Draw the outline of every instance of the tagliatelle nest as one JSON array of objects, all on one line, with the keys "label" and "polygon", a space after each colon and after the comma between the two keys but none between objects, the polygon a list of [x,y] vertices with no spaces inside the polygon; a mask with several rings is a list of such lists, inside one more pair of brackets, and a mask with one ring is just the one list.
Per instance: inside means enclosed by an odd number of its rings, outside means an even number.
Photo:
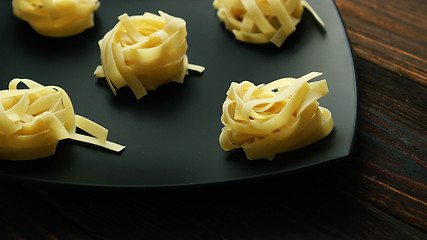
[{"label": "tagliatelle nest", "polygon": [[12,0],[13,13],[19,18],[29,23],[36,32],[42,35],[50,37],[65,37],[75,35],[84,31],[94,25],[94,12],[98,9],[100,2],[96,0]]},{"label": "tagliatelle nest", "polygon": [[247,81],[240,83],[232,83],[227,93],[227,97],[223,105],[223,113],[221,119],[224,126],[220,135],[220,146],[226,151],[238,148],[243,148],[249,160],[264,158],[273,159],[277,153],[291,151],[311,144],[327,136],[332,130],[334,126],[330,111],[320,106],[317,100],[329,92],[325,80],[308,83],[306,82],[322,74],[314,72],[297,79],[293,78],[283,78],[265,85],[256,86],[252,83]]},{"label": "tagliatelle nest", "polygon": [[217,15],[221,21],[223,21],[227,30],[232,31],[236,39],[244,42],[255,43],[266,43],[271,42],[278,47],[282,45],[286,38],[294,32],[298,23],[300,22],[304,8],[308,9],[322,26],[324,26],[323,22],[320,18],[305,0],[214,0],[213,5],[217,10]]},{"label": "tagliatelle nest", "polygon": [[159,86],[172,81],[182,83],[189,70],[194,70],[200,72],[204,71],[204,67],[199,66],[188,63],[186,52],[188,48],[186,38],[187,34],[186,23],[183,19],[171,16],[163,12],[159,11],[160,16],[149,13],[130,17],[125,13],[118,17],[119,21],[99,42],[102,65],[96,68],[95,73],[96,77],[105,77],[113,93],[116,94],[116,89],[126,86],[130,87],[137,99],[139,99],[147,94],[147,90],[155,90]]},{"label": "tagliatelle nest", "polygon": [[[118,152],[126,148],[118,144],[107,141],[108,130],[86,118],[75,114],[70,98],[64,90],[59,87],[53,86],[44,86],[38,83],[28,79],[13,79],[9,84],[9,90],[4,90],[0,91],[0,159],[13,160],[25,160],[41,158],[49,156],[55,153],[58,141],[69,138],[75,140],[97,145]],[[77,127],[92,135],[90,136],[75,133]],[[17,89],[19,83],[25,84],[29,89]]]}]

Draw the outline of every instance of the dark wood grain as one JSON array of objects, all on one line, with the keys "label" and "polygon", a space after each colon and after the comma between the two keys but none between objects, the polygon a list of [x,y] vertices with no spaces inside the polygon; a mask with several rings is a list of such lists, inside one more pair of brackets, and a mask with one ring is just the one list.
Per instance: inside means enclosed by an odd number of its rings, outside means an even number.
[{"label": "dark wood grain", "polygon": [[46,206],[43,201],[38,198],[42,197],[34,194],[27,190],[27,188],[13,183],[0,182],[0,239],[75,239],[91,239],[90,235],[79,229],[78,225],[74,225],[56,211],[49,206]]},{"label": "dark wood grain", "polygon": [[[41,191],[32,191],[36,196],[40,195],[47,203],[74,223],[100,239],[120,239],[124,231],[131,240],[143,235],[145,239],[344,239],[423,239],[424,233],[409,225],[403,223],[392,216],[349,194],[347,189],[337,187],[336,168],[322,168],[294,175],[275,177],[252,182],[239,183],[223,186],[213,186],[202,188],[189,188],[137,192],[127,191],[93,191],[45,188]],[[348,165],[348,161],[337,165]]]},{"label": "dark wood grain", "polygon": [[427,227],[427,136],[427,96],[426,92],[427,80],[427,20],[425,16],[427,5],[424,1],[385,1],[381,0],[367,1],[363,0],[357,1],[335,0],[342,16],[351,42],[355,57],[358,71],[360,103],[358,140],[356,148],[354,165],[350,170],[355,180],[359,184],[360,188],[355,189],[354,194],[382,210],[409,224],[425,231]]},{"label": "dark wood grain", "polygon": [[[427,202],[426,137],[425,133],[427,112],[425,104],[427,96],[423,87],[385,70],[374,66],[363,60],[359,60],[357,65],[359,69],[360,93],[360,110],[357,140],[352,164],[347,170],[353,179],[349,184],[357,184],[357,188],[352,188],[352,194],[370,203],[374,206],[419,229],[427,230]],[[395,86],[405,86],[406,91],[402,91]],[[376,81],[378,76],[382,76],[383,81]],[[379,92],[377,88],[383,88]]]},{"label": "dark wood grain", "polygon": [[134,191],[82,190],[54,187],[43,187],[0,182],[0,239],[241,239],[427,239],[427,47],[427,5],[424,0],[401,1],[395,0],[335,0],[347,30],[354,54],[359,88],[359,114],[357,135],[352,158],[302,172],[276,176],[254,181],[204,187]]},{"label": "dark wood grain", "polygon": [[427,5],[424,0],[398,1],[400,0],[335,0],[344,21],[356,57],[365,59],[373,63],[425,86],[427,86],[427,75],[426,71],[427,65],[427,20],[426,15],[427,9]]}]

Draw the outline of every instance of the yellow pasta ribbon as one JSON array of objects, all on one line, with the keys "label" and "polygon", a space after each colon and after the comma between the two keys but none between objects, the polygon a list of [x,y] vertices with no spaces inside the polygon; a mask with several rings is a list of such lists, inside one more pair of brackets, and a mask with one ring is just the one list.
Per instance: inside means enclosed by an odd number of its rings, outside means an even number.
[{"label": "yellow pasta ribbon", "polygon": [[94,13],[98,8],[101,3],[97,0],[13,0],[12,5],[15,16],[29,23],[36,32],[42,35],[50,37],[65,37],[75,35],[80,33],[94,25]]},{"label": "yellow pasta ribbon", "polygon": [[[93,144],[118,152],[126,148],[121,145],[107,141],[108,130],[88,119],[75,114],[70,98],[62,88],[55,86],[44,86],[30,79],[19,79],[17,78],[10,81],[8,90],[4,90],[0,91],[0,159],[13,160],[25,160],[43,158],[51,155],[55,153],[58,141],[64,139],[68,138]],[[90,134],[91,136],[75,133],[77,127]],[[17,89],[20,83],[26,85],[28,89]]]},{"label": "yellow pasta ribbon", "polygon": [[139,99],[147,94],[147,90],[155,90],[159,86],[167,83],[171,81],[175,82],[182,83],[189,70],[204,72],[204,67],[188,63],[186,52],[188,48],[186,38],[187,34],[186,23],[183,19],[171,16],[163,12],[159,11],[159,15],[147,13],[130,17],[125,13],[118,17],[119,21],[99,42],[101,57],[101,65],[97,67],[94,73],[99,78],[105,77],[113,93],[116,95],[116,89],[126,86],[131,88],[136,98]]},{"label": "yellow pasta ribbon", "polygon": [[282,45],[286,38],[294,32],[298,23],[300,22],[304,8],[308,9],[323,27],[324,23],[311,7],[305,0],[214,0],[213,5],[217,10],[217,15],[222,22],[224,22],[227,30],[232,31],[236,39],[240,41],[258,44],[271,42],[278,47]]},{"label": "yellow pasta ribbon", "polygon": [[327,136],[332,130],[334,126],[331,114],[329,110],[320,106],[317,100],[329,92],[325,79],[309,83],[307,82],[323,73],[312,72],[297,79],[293,78],[282,78],[267,84],[256,86],[248,81],[237,83],[233,82],[227,92],[227,97],[223,104],[223,113],[220,119],[224,125],[219,140],[223,150],[228,151],[238,148],[243,148],[248,159],[251,160],[265,158],[272,160],[276,154],[294,150],[311,144]]}]

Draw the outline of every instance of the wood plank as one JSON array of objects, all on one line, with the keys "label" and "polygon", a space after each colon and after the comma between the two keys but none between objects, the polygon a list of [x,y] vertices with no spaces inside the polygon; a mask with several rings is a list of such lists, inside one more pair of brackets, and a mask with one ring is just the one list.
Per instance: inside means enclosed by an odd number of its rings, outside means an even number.
[{"label": "wood plank", "polygon": [[425,15],[427,11],[427,5],[424,0],[403,1],[395,0],[355,0],[351,1],[345,0],[335,0],[335,1],[344,21],[355,56],[365,59],[427,87],[427,19]]},{"label": "wood plank", "polygon": [[342,187],[346,188],[352,186],[349,190],[350,193],[359,198],[386,212],[409,225],[414,226],[427,233],[427,176],[426,172],[427,160],[427,124],[425,120],[427,116],[426,106],[427,98],[425,88],[409,80],[392,73],[365,60],[358,60],[357,65],[359,78],[360,102],[358,133],[352,164],[346,167],[342,177],[349,179]]},{"label": "wood plank", "polygon": [[335,0],[343,16],[355,54],[360,90],[360,119],[354,156],[349,160],[289,175],[273,177],[257,181],[199,188],[141,191],[99,191],[46,187],[41,188],[27,187],[23,189],[18,185],[0,182],[0,239],[119,239],[123,238],[174,239],[339,239],[427,239],[427,151],[427,129],[426,58],[427,26],[425,16],[427,5],[424,0],[403,1],[393,0]]},{"label": "wood plank", "polygon": [[427,237],[425,233],[406,224],[365,202],[352,196],[345,191],[352,186],[338,187],[337,172],[342,172],[342,166],[349,166],[350,162],[344,161],[333,167],[327,166],[289,175],[273,177],[257,181],[214,186],[206,186],[202,188],[184,188],[161,190],[129,191],[98,191],[51,188],[45,188],[40,196],[47,201],[71,221],[90,232],[99,239],[117,239],[125,234],[128,238],[144,237],[150,239],[320,239],[420,239]]},{"label": "wood plank", "polygon": [[28,193],[26,188],[22,188],[19,184],[13,184],[5,182],[0,182],[0,239],[79,239],[83,240],[88,239],[93,239],[92,237],[68,221],[50,207],[46,207],[44,201],[41,201],[32,194]]}]

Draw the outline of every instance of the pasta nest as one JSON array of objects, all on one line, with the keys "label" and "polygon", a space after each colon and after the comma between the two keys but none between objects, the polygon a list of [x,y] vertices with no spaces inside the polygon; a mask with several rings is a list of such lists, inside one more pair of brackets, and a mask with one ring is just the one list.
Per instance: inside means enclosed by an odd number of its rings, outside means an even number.
[{"label": "pasta nest", "polygon": [[278,47],[282,45],[286,38],[294,32],[298,23],[300,22],[304,8],[307,8],[315,17],[323,27],[324,23],[305,0],[214,0],[213,5],[217,10],[217,15],[221,21],[223,21],[227,30],[232,31],[236,39],[244,42],[255,43],[266,43],[271,42]]},{"label": "pasta nest", "polygon": [[75,35],[80,33],[94,25],[94,12],[98,9],[100,2],[96,0],[12,0],[13,13],[19,18],[29,23],[36,32],[42,35],[50,37],[65,37]]},{"label": "pasta nest", "polygon": [[[93,122],[81,116],[75,114],[70,98],[64,90],[59,87],[53,86],[44,86],[36,82],[29,79],[13,79],[9,84],[9,89],[0,91],[0,159],[15,160],[26,160],[46,157],[55,153],[58,141],[64,139],[68,138],[101,146],[116,151],[120,151],[125,147],[120,145],[107,141],[108,130]],[[93,137],[75,133],[77,126],[92,135]],[[19,83],[25,84],[29,89],[16,89]]]},{"label": "pasta nest", "polygon": [[183,19],[171,16],[163,12],[159,11],[159,16],[151,13],[147,13],[130,17],[125,13],[118,17],[119,21],[99,42],[102,65],[97,67],[94,74],[99,77],[105,77],[112,91],[116,96],[116,89],[126,86],[130,87],[137,99],[139,99],[147,94],[147,90],[155,90],[159,86],[172,81],[182,83],[189,70],[194,70],[202,72],[205,68],[192,64],[188,64],[188,59],[186,53],[188,47],[186,39],[187,34],[186,23]]},{"label": "pasta nest", "polygon": [[221,119],[224,126],[220,135],[220,146],[226,151],[238,148],[243,148],[249,160],[264,158],[273,159],[277,153],[291,151],[306,146],[323,138],[332,131],[334,124],[329,110],[319,106],[318,99],[328,93],[328,88],[325,80],[308,83],[308,81],[322,74],[313,72],[299,78],[285,78],[274,81],[268,84],[256,86],[250,82],[232,83],[227,93],[227,97],[223,104],[223,112]]}]

